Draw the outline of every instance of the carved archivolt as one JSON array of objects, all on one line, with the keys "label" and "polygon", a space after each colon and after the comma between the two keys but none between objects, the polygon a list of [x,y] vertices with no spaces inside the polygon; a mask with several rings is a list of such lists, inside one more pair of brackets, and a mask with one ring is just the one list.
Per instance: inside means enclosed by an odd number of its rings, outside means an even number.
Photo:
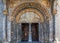
[{"label": "carved archivolt", "polygon": [[[21,4],[16,7],[12,13],[11,17],[12,16],[11,20],[12,18],[16,19],[17,23],[19,19],[19,16],[21,16],[23,13],[32,11],[33,12],[37,14],[38,16],[39,14],[39,18],[40,17],[42,22],[46,21],[44,20],[49,21],[50,17],[50,14],[49,14],[47,9],[40,4],[39,3],[31,2],[28,2]],[[22,13],[19,15],[18,14],[18,13]]]},{"label": "carved archivolt", "polygon": [[38,15],[40,17],[39,21],[40,19],[40,22],[44,22],[44,17],[40,12],[35,9],[27,8],[29,9],[26,9],[20,12],[19,13],[16,17],[16,22],[19,22],[20,18],[23,14],[28,12],[32,12]]}]

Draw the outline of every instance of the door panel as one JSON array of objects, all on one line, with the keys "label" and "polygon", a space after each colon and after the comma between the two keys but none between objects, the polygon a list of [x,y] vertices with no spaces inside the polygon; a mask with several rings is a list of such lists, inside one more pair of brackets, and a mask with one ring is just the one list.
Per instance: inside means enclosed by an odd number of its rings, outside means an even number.
[{"label": "door panel", "polygon": [[38,29],[38,23],[32,23],[31,27],[32,33],[32,41],[39,41]]},{"label": "door panel", "polygon": [[29,24],[27,23],[22,23],[22,41],[28,41],[29,29]]}]

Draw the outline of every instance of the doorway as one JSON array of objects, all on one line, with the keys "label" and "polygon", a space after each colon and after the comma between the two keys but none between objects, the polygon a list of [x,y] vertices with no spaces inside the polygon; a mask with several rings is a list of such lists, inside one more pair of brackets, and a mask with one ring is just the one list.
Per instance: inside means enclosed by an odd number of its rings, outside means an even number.
[{"label": "doorway", "polygon": [[39,37],[38,28],[38,23],[21,23],[22,35],[22,37],[21,41],[24,42],[22,41],[27,41],[31,40],[32,41],[39,41]]},{"label": "doorway", "polygon": [[21,24],[22,26],[22,41],[28,41],[29,29],[29,24],[27,23],[23,23]]}]

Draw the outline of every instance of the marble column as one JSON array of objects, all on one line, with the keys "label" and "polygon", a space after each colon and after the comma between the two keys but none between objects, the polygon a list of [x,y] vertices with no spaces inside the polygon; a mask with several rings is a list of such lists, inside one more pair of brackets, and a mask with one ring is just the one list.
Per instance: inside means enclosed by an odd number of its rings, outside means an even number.
[{"label": "marble column", "polygon": [[7,37],[9,43],[11,40],[11,22],[9,20],[7,23]]},{"label": "marble column", "polygon": [[31,28],[31,23],[29,23],[29,40],[27,41],[31,42],[32,40]]}]

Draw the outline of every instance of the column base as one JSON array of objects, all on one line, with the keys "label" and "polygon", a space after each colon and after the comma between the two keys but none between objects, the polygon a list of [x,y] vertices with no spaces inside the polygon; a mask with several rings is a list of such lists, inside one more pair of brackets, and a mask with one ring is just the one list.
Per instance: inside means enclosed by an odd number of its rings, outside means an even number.
[{"label": "column base", "polygon": [[9,42],[2,42],[5,43],[11,43]]}]

